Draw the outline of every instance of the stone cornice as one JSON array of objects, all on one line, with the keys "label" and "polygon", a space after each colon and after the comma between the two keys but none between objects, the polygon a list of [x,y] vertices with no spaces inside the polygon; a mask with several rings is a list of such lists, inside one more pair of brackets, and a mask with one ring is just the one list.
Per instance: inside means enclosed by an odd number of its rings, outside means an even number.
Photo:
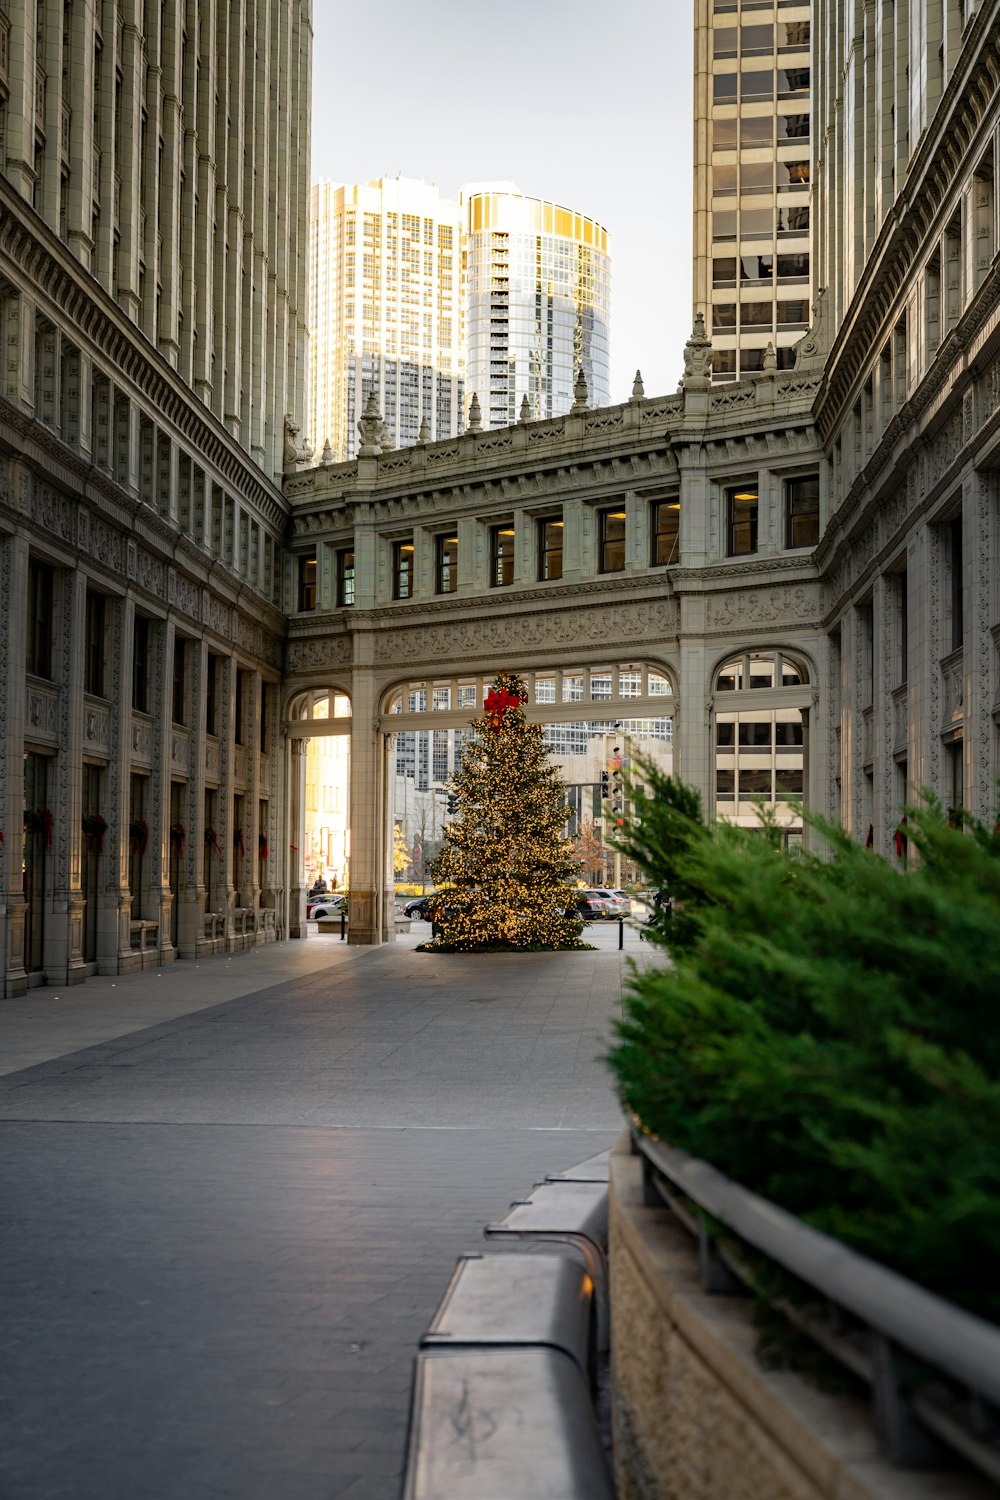
[{"label": "stone cornice", "polygon": [[[965,160],[1000,82],[1000,62],[997,49],[1000,38],[1000,0],[982,6],[967,30],[958,64],[934,113],[933,120],[911,160],[905,182],[880,231],[833,344],[816,405],[816,421],[824,442],[828,445],[854,399],[867,370],[882,341],[884,329],[925,242],[953,194]],[[947,362],[944,344],[937,357]]]},{"label": "stone cornice", "polygon": [[161,357],[101,286],[80,267],[55,234],[0,174],[0,264],[13,285],[29,291],[60,320],[65,319],[74,342],[89,341],[94,351],[113,367],[116,380],[125,379],[150,408],[167,421],[214,473],[256,508],[262,519],[280,535],[284,530],[288,509],[280,490],[269,482],[211,412],[198,401],[175,370]]}]

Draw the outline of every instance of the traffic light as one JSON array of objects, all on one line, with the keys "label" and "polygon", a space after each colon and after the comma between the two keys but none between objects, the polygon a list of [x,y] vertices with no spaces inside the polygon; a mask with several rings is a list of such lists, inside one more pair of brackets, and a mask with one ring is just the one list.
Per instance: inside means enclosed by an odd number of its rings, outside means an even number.
[{"label": "traffic light", "polygon": [[616,814],[622,814],[624,803],[624,791],[622,761],[620,747],[615,746],[613,752],[611,780],[612,811]]},{"label": "traffic light", "polygon": [[600,774],[600,795],[602,801],[608,800],[610,796],[610,783],[609,772],[603,769]]},{"label": "traffic light", "polygon": [[446,811],[449,818],[457,815],[459,808],[459,802],[457,794],[449,793],[447,799]]}]

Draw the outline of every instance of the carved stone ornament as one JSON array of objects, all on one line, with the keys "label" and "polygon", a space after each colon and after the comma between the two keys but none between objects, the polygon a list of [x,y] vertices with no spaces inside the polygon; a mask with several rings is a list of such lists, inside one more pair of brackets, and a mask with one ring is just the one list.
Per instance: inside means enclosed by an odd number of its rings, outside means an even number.
[{"label": "carved stone ornament", "polygon": [[359,457],[378,457],[382,452],[380,437],[383,422],[374,388],[369,394],[363,415],[358,421],[357,428],[362,441],[357,453]]},{"label": "carved stone ornament", "polygon": [[684,382],[685,386],[692,380],[709,380],[711,373],[712,351],[711,340],[707,337],[704,314],[700,312],[695,317],[692,334],[684,348]]},{"label": "carved stone ornament", "polygon": [[292,414],[286,414],[284,420],[283,473],[287,474],[296,472],[298,465],[309,462],[313,456],[313,451],[307,442],[299,445],[298,440],[300,429]]}]

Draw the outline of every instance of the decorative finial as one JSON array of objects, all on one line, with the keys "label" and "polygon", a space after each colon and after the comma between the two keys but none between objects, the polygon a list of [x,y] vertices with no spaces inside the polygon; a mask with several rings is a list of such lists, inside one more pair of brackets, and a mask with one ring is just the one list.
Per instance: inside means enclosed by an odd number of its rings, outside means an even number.
[{"label": "decorative finial", "polygon": [[473,393],[469,406],[468,416],[468,420],[466,428],[467,432],[477,432],[482,431],[482,414],[478,394]]},{"label": "decorative finial", "polygon": [[695,317],[692,335],[685,346],[684,355],[684,385],[694,380],[708,381],[711,375],[712,349],[711,343],[706,334],[704,313],[699,312]]},{"label": "decorative finial", "polygon": [[324,442],[321,461],[323,465],[331,465],[334,460],[332,447],[328,438]]},{"label": "decorative finial", "polygon": [[644,398],[644,386],[640,370],[637,368],[632,389],[632,399],[638,400]]},{"label": "decorative finial", "polygon": [[525,393],[522,398],[519,413],[519,422],[524,423],[528,422],[532,420],[532,412],[527,394]]},{"label": "decorative finial", "polygon": [[417,444],[421,446],[429,442],[431,437],[430,428],[425,416],[421,420],[418,433]]},{"label": "decorative finial", "polygon": [[574,401],[570,412],[584,412],[588,410],[588,388],[582,365],[578,371],[574,387]]},{"label": "decorative finial", "polygon": [[381,422],[379,433],[379,442],[383,452],[393,451],[395,446],[388,423],[383,419]]},{"label": "decorative finial", "polygon": [[776,370],[777,366],[776,354],[772,343],[770,341],[766,348],[763,359],[763,370],[766,372]]},{"label": "decorative finial", "polygon": [[358,457],[371,457],[381,454],[380,434],[383,423],[375,391],[373,387],[369,394],[363,416],[358,420],[357,427],[362,440],[358,452]]}]

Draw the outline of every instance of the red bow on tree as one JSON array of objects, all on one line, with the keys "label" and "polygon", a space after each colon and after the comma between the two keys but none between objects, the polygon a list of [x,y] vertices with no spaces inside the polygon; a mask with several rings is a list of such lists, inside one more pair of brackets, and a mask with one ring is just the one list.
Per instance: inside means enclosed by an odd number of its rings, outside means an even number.
[{"label": "red bow on tree", "polygon": [[486,697],[484,706],[489,719],[489,727],[495,734],[501,730],[504,713],[509,709],[518,708],[523,700],[516,694],[509,693],[505,690],[498,692],[492,688]]}]

